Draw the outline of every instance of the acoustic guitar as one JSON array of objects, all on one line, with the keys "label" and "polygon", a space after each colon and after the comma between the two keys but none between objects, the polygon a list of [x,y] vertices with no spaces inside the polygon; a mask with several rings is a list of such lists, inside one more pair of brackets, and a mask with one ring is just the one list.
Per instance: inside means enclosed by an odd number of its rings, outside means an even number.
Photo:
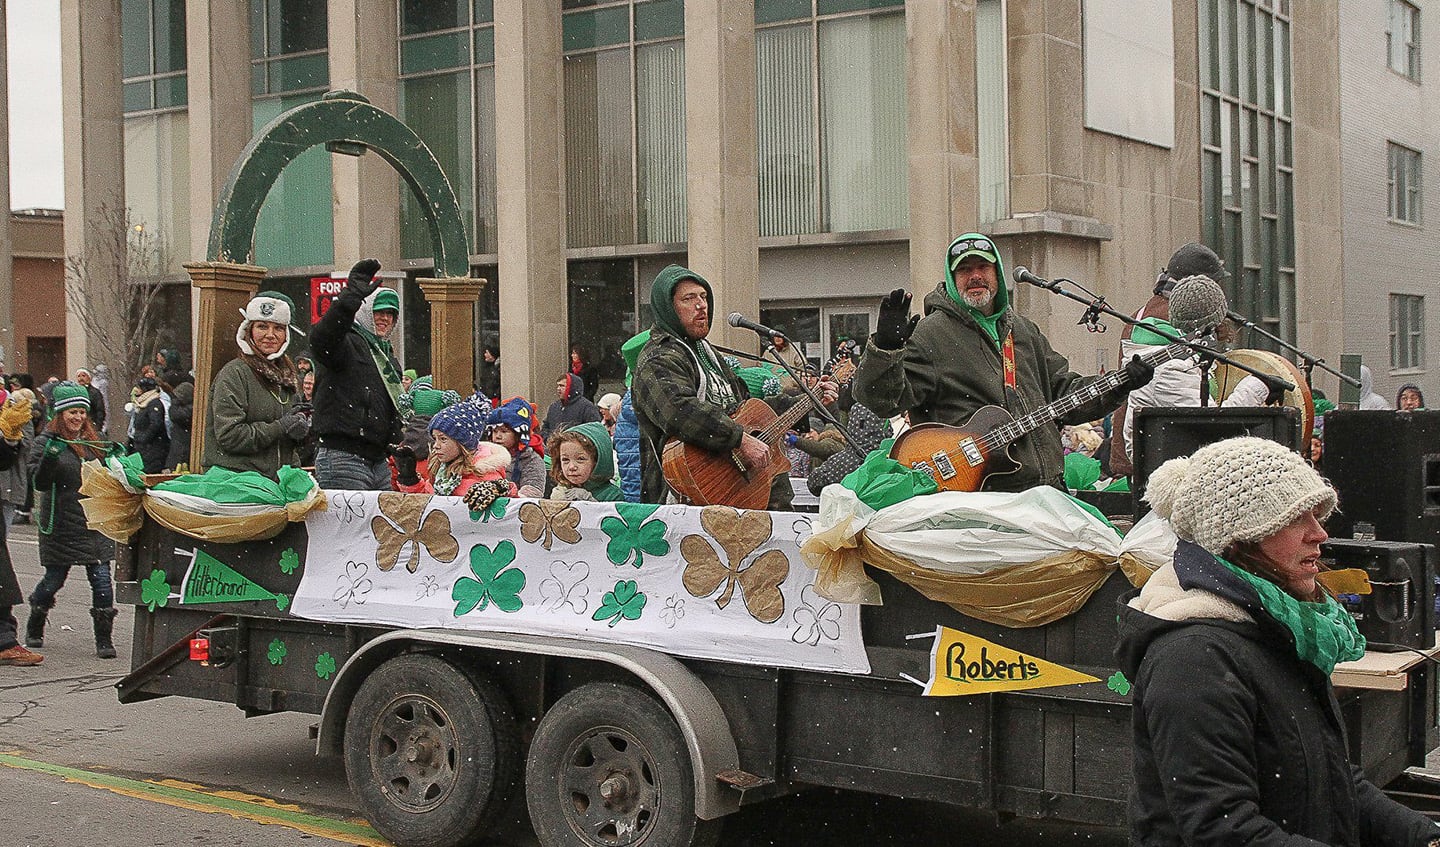
[{"label": "acoustic guitar", "polygon": [[[898,437],[891,448],[890,457],[905,466],[928,473],[941,491],[978,492],[989,477],[1013,473],[1020,468],[1009,452],[1013,443],[1040,426],[1055,425],[1057,420],[1101,396],[1124,385],[1128,376],[1123,368],[1105,374],[1088,385],[1018,419],[999,406],[987,405],[977,410],[962,427],[929,422],[916,425]],[[1172,344],[1143,355],[1141,359],[1153,367],[1191,354],[1190,348],[1182,344]]]},{"label": "acoustic guitar", "polygon": [[717,453],[670,439],[662,452],[663,473],[670,486],[690,503],[696,505],[723,505],[744,509],[764,510],[768,506],[773,477],[790,471],[791,464],[778,445],[787,431],[814,407],[809,397],[804,397],[779,416],[763,400],[752,398],[743,402],[730,417],[748,433],[770,446],[769,460],[763,467],[747,469],[736,451]]}]

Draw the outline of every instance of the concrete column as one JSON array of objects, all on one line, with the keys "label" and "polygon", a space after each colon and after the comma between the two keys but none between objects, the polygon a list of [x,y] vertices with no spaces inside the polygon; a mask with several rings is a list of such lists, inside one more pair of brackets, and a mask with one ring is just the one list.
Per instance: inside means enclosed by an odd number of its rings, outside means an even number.
[{"label": "concrete column", "polygon": [[974,49],[975,35],[975,0],[912,0],[906,3],[908,116],[907,123],[910,235],[910,287],[918,299],[932,289],[942,274],[945,249],[954,236],[976,228],[978,212],[978,170]]},{"label": "concrete column", "polygon": [[[62,125],[66,141],[64,151],[65,253],[69,258],[86,262],[90,285],[113,288],[118,282],[118,272],[101,261],[108,243],[113,246],[117,234],[103,231],[107,222],[116,220],[113,211],[125,207],[123,127],[121,87],[120,0],[61,0],[62,82]],[[87,330],[75,311],[67,309],[67,372],[72,372],[89,362]],[[98,351],[97,359],[120,355],[121,351]]]},{"label": "concrete column", "polygon": [[183,264],[197,293],[192,299],[198,306],[199,321],[196,334],[194,407],[189,466],[193,472],[201,472],[205,438],[205,423],[211,386],[219,369],[236,356],[235,334],[241,322],[243,309],[256,292],[266,273],[265,267],[218,262],[197,262]]},{"label": "concrete column", "polygon": [[[250,47],[248,38],[235,37],[249,29],[247,0],[203,0],[188,3],[186,12],[191,220],[190,242],[194,256],[180,258],[193,259],[204,257],[214,208],[230,172],[252,135]],[[198,318],[198,303],[192,303],[192,316]]]},{"label": "concrete column", "polygon": [[[0,89],[0,365],[8,371],[16,371],[19,360],[13,310],[14,281],[13,262],[13,245],[11,231],[10,161],[8,105],[8,85]],[[8,63],[7,56],[8,34],[4,12],[4,4],[0,1],[0,80],[8,79]]]},{"label": "concrete column", "polygon": [[418,278],[417,282],[431,308],[430,341],[431,369],[437,388],[457,390],[462,396],[469,396],[475,381],[475,306],[487,283],[486,279]]},{"label": "concrete column", "polygon": [[563,173],[563,139],[561,15],[556,5],[518,0],[494,0],[495,38],[496,130],[501,343],[503,360],[502,394],[542,398],[553,394],[553,380],[568,364],[568,291],[564,251],[566,244],[566,213]]},{"label": "concrete column", "polygon": [[[689,266],[710,281],[717,296],[709,339],[730,346],[758,349],[756,337],[749,331],[730,328],[720,317],[732,310],[758,316],[759,301],[756,88],[753,0],[694,0],[685,4],[686,111]],[[642,300],[648,300],[648,291],[642,291]]]},{"label": "concrete column", "polygon": [[[334,218],[334,251],[336,267],[344,268],[362,257],[374,256],[387,267],[398,267],[400,256],[399,216],[396,211],[400,188],[397,172],[378,155],[368,154],[362,156],[332,155]],[[330,0],[328,8],[330,89],[357,91],[378,108],[395,115],[398,109],[397,0]]]}]

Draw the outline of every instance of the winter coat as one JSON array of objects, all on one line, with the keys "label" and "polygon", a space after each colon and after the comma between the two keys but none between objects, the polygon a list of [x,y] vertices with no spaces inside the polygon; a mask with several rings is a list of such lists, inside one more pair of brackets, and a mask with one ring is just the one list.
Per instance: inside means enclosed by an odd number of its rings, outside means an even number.
[{"label": "winter coat", "polygon": [[115,543],[98,532],[87,528],[85,514],[80,504],[81,459],[67,444],[58,455],[46,457],[46,447],[55,435],[44,431],[36,438],[29,455],[28,462],[37,496],[33,519],[39,530],[39,548],[40,564],[44,567],[59,567],[113,560],[115,552]]},{"label": "winter coat", "polygon": [[[586,422],[571,429],[586,438],[596,450],[596,462],[589,480],[581,486],[571,486],[559,480],[559,473],[551,474],[557,480],[550,499],[579,500],[589,500],[601,502],[612,502],[624,500],[623,492],[615,483],[615,457],[611,436],[602,422]],[[551,455],[552,466],[558,468],[560,459],[558,455]]]},{"label": "winter coat", "polygon": [[1436,823],[1384,796],[1348,759],[1344,722],[1326,672],[1297,656],[1291,631],[1263,610],[1256,590],[1199,546],[1181,540],[1173,562],[1153,574],[1144,589],[1121,599],[1117,656],[1122,671],[1132,682],[1135,787],[1128,807],[1133,845],[1298,845],[1304,838],[1328,845],[1423,845],[1440,834]]},{"label": "winter coat", "polygon": [[28,421],[22,428],[22,437],[14,451],[18,459],[7,463],[0,459],[0,489],[3,489],[3,500],[20,509],[30,496],[30,481],[25,459],[28,455],[34,440],[34,424]]},{"label": "winter coat", "polygon": [[637,420],[633,409],[631,393],[628,388],[623,397],[615,428],[613,440],[616,452],[620,484],[624,500],[630,502],[640,502],[641,487],[640,438]]},{"label": "winter coat", "polygon": [[194,388],[193,383],[185,382],[176,386],[169,412],[171,427],[171,441],[165,467],[173,470],[183,463],[188,464],[191,444],[191,434],[193,415],[193,400]]},{"label": "winter coat", "polygon": [[[471,466],[465,469],[449,496],[462,497],[478,482],[493,480],[505,480],[510,466],[510,459],[505,449],[499,445],[488,442],[482,442],[471,455]],[[396,490],[407,493],[435,494],[436,490],[428,472],[428,460],[419,460],[417,464],[418,483],[410,484],[396,482]],[[518,488],[511,482],[507,496],[515,496]]]},{"label": "winter coat", "polygon": [[[386,458],[387,446],[400,440],[401,419],[398,409],[376,364],[368,342],[355,327],[359,310],[371,308],[371,304],[348,288],[333,300],[330,307],[313,329],[310,337],[312,354],[316,365],[313,430],[321,446],[348,452],[374,462]],[[398,375],[399,364],[391,357],[391,363]]]},{"label": "winter coat", "polygon": [[1368,365],[1360,365],[1360,393],[1359,410],[1391,410],[1392,408],[1388,401],[1373,390],[1373,375]]},{"label": "winter coat", "polygon": [[90,404],[89,415],[97,431],[103,432],[106,419],[106,408],[104,394],[93,384],[86,386]]},{"label": "winter coat", "polygon": [[[6,536],[8,529],[0,520],[0,606],[13,606],[23,602],[24,597],[9,555]],[[20,457],[23,456],[21,444],[11,444],[0,437],[0,472],[7,475],[21,465]],[[20,498],[23,502],[23,491]]]},{"label": "winter coat", "polygon": [[581,423],[602,421],[602,417],[592,401],[584,397],[585,385],[581,378],[571,373],[567,373],[564,378],[567,382],[565,393],[563,397],[553,402],[548,409],[541,428],[541,437],[548,442],[549,436]]},{"label": "winter coat", "polygon": [[541,492],[545,492],[547,475],[544,458],[538,453],[528,447],[518,452],[512,452],[512,458],[508,478],[515,485],[517,489],[529,486]]},{"label": "winter coat", "polygon": [[[1012,332],[1018,389],[1008,390],[1005,384],[1001,346],[986,333],[970,309],[961,306],[946,290],[949,278],[924,298],[924,315],[901,350],[882,350],[869,340],[852,382],[853,397],[884,418],[909,410],[911,425],[930,422],[961,426],[982,406],[997,405],[1018,418],[1079,389],[1096,380],[1071,371],[1067,359],[1053,349],[1036,324],[1009,308],[1002,266],[997,266],[999,317],[995,327],[1001,340]],[[1063,465],[1059,426],[1041,425],[1012,445],[1011,452],[1020,467],[1015,473],[991,477],[984,490],[1019,492],[1041,484],[1063,487]],[[1059,424],[1075,424],[1100,418],[1122,400],[1123,390],[1101,396],[1057,420]]]},{"label": "winter coat", "polygon": [[860,466],[870,451],[877,449],[882,441],[892,436],[892,427],[889,418],[879,417],[862,404],[857,403],[852,406],[847,424],[848,433],[855,439],[855,449],[844,448],[813,467],[808,477],[807,484],[812,494],[819,496],[825,486],[839,482]]},{"label": "winter coat", "polygon": [[600,376],[597,364],[586,362],[576,371],[572,362],[569,373],[581,380],[582,384],[579,393],[588,401],[593,403],[597,395]]},{"label": "winter coat", "polygon": [[272,392],[243,359],[237,357],[226,364],[215,377],[205,423],[205,445],[203,462],[206,467],[222,467],[235,471],[253,471],[275,478],[282,465],[298,466],[297,443],[283,433],[280,419],[294,411],[299,393],[285,388]]},{"label": "winter coat", "polygon": [[142,456],[144,473],[159,473],[166,467],[165,463],[169,454],[170,440],[168,433],[166,409],[164,402],[156,391],[154,397],[143,403],[136,403],[134,422],[134,432],[132,440],[135,450]]}]

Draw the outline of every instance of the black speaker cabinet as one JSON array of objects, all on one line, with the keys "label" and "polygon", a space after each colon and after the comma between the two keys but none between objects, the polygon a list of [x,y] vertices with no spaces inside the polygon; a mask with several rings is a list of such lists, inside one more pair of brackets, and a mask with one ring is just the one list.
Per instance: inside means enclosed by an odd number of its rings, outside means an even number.
[{"label": "black speaker cabinet", "polygon": [[1196,408],[1140,408],[1135,411],[1132,454],[1134,471],[1132,486],[1135,493],[1137,520],[1149,510],[1143,499],[1146,481],[1151,472],[1166,460],[1191,454],[1201,446],[1233,437],[1252,436],[1275,441],[1297,452],[1301,447],[1300,418],[1298,410],[1286,407]]},{"label": "black speaker cabinet", "polygon": [[1325,415],[1323,470],[1339,493],[1339,509],[1326,526],[1334,537],[1354,537],[1357,522],[1371,524],[1376,539],[1440,545],[1440,411],[1332,411]]},{"label": "black speaker cabinet", "polygon": [[1369,649],[1391,652],[1411,648],[1424,649],[1432,646],[1434,639],[1435,610],[1434,606],[1435,588],[1434,583],[1436,548],[1427,544],[1333,539],[1322,545],[1322,558],[1332,569],[1361,568],[1369,574],[1371,594],[1351,595],[1339,598],[1356,619],[1357,629],[1366,637]]}]

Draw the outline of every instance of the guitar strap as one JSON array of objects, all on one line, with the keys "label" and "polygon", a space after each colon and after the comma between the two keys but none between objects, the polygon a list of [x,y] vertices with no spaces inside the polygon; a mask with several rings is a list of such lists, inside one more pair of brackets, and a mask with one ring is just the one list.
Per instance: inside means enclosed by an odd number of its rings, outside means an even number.
[{"label": "guitar strap", "polygon": [[1002,346],[1003,368],[1005,385],[1011,389],[1017,389],[1017,376],[1014,351],[1013,332],[1008,332]]}]

